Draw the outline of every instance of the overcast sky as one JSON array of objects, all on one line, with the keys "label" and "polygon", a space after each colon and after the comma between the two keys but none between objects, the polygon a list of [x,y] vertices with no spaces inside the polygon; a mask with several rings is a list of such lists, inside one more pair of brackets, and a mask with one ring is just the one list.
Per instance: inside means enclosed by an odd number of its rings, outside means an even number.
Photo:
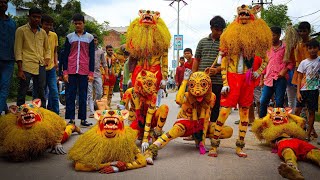
[{"label": "overcast sky", "polygon": [[[160,12],[160,16],[166,23],[171,33],[172,37],[177,33],[177,2],[174,3],[172,8],[168,5],[173,1],[155,0],[81,0],[83,11],[94,18],[99,22],[108,21],[112,27],[115,26],[128,26],[132,20],[138,17],[138,10],[142,9],[158,11]],[[184,0],[189,4],[181,9],[181,7],[185,5],[180,1],[180,32],[184,37],[184,48],[189,47],[194,51],[195,51],[198,41],[210,33],[210,27],[209,22],[212,17],[216,15],[221,15],[226,21],[231,22],[236,14],[236,7],[237,7],[243,4],[247,4],[251,5],[251,0]],[[308,21],[313,25],[317,32],[320,31],[320,0],[273,0],[274,5],[287,3],[288,9],[288,15],[294,23],[298,23],[300,21]],[[173,51],[169,50],[169,61],[173,59]],[[298,17],[313,13],[314,11],[316,13],[305,17],[297,18]],[[182,50],[179,54],[182,55]],[[272,0],[266,0],[269,2]]]}]

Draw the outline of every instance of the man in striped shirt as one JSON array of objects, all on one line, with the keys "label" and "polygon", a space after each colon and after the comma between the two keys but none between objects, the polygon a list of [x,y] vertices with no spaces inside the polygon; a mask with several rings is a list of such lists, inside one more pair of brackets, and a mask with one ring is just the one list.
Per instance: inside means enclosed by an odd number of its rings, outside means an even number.
[{"label": "man in striped shirt", "polygon": [[[192,70],[194,72],[199,71],[203,71],[207,68],[212,66],[212,65],[219,53],[220,37],[223,31],[226,26],[225,20],[220,16],[215,16],[210,20],[211,32],[212,32],[209,36],[204,38],[199,41],[196,51],[195,55],[195,59],[193,63]],[[211,117],[209,121],[214,122],[218,119],[220,104],[220,95],[222,87],[222,80],[220,64],[215,64],[214,68],[210,68],[210,75],[212,83],[212,91],[216,96],[216,101],[214,106],[211,112]]]}]

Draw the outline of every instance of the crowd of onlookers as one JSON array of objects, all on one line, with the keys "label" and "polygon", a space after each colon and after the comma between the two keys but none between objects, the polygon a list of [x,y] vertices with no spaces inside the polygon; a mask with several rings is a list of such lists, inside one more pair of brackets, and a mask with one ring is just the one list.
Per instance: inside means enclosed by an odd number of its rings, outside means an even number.
[{"label": "crowd of onlookers", "polygon": [[[108,56],[113,56],[113,46],[107,47],[105,52],[98,47],[98,37],[86,32],[84,28],[85,21],[83,15],[79,14],[75,14],[72,20],[76,31],[67,35],[63,48],[58,55],[58,36],[53,30],[54,19],[44,13],[38,8],[34,7],[29,9],[28,19],[28,23],[17,28],[14,20],[5,14],[8,7],[8,0],[0,0],[0,27],[1,25],[0,50],[0,85],[1,89],[0,96],[0,108],[1,112],[9,112],[6,102],[8,95],[14,68],[14,64],[17,63],[18,70],[17,74],[18,80],[18,85],[17,106],[25,104],[27,92],[31,79],[33,83],[32,96],[33,99],[40,98],[42,103],[41,106],[59,114],[59,97],[57,80],[63,80],[65,84],[66,108],[65,118],[70,120],[69,123],[75,123],[75,109],[78,108],[78,117],[81,121],[81,126],[89,126],[93,124],[87,122],[87,98],[91,115],[93,117],[94,105],[93,97],[98,100],[102,97],[103,93],[102,79],[104,76],[109,82],[113,74],[115,79],[121,79],[125,88],[128,86],[128,69],[125,74],[123,67],[127,67],[128,63],[120,67],[120,63],[113,60],[108,60]],[[124,51],[124,57],[128,58],[128,52]],[[101,70],[106,74],[102,77]],[[123,75],[125,75],[124,81],[122,81]],[[77,99],[77,106],[75,102]]]}]

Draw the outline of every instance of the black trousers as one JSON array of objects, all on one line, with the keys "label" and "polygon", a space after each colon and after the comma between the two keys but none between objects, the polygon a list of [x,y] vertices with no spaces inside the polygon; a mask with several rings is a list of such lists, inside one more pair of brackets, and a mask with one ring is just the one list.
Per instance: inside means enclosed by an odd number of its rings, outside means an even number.
[{"label": "black trousers", "polygon": [[212,91],[216,96],[216,101],[214,106],[211,111],[211,115],[210,120],[212,122],[216,122],[218,118],[220,109],[220,104],[221,94],[221,90],[223,86],[222,84],[212,84]]}]

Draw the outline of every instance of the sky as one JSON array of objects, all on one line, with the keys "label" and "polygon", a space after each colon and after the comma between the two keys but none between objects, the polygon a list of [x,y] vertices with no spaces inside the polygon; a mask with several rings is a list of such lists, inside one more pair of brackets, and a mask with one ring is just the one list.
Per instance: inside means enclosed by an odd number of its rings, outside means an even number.
[{"label": "sky", "polygon": [[[172,36],[171,44],[173,41],[173,37],[177,32],[178,17],[177,4],[179,3],[175,2],[170,8],[169,4],[173,1],[163,0],[81,0],[82,10],[87,14],[95,18],[100,23],[107,21],[109,22],[111,27],[128,26],[132,20],[138,17],[138,11],[141,9],[158,11],[160,12],[160,16],[166,23]],[[220,15],[228,22],[232,22],[236,13],[236,8],[243,4],[251,5],[252,0],[184,0],[187,4],[186,6],[180,1],[180,10],[179,33],[183,35],[183,49],[188,47],[193,50],[194,54],[199,41],[210,34],[210,19],[216,15]],[[309,21],[318,33],[320,30],[320,0],[273,0],[273,5],[284,4],[288,5],[288,15],[294,24],[303,21]],[[176,59],[177,55],[178,54],[171,49],[169,51],[169,67],[171,67],[171,60]],[[182,56],[183,51],[180,51],[180,56]],[[272,0],[263,0],[269,2]]]}]

